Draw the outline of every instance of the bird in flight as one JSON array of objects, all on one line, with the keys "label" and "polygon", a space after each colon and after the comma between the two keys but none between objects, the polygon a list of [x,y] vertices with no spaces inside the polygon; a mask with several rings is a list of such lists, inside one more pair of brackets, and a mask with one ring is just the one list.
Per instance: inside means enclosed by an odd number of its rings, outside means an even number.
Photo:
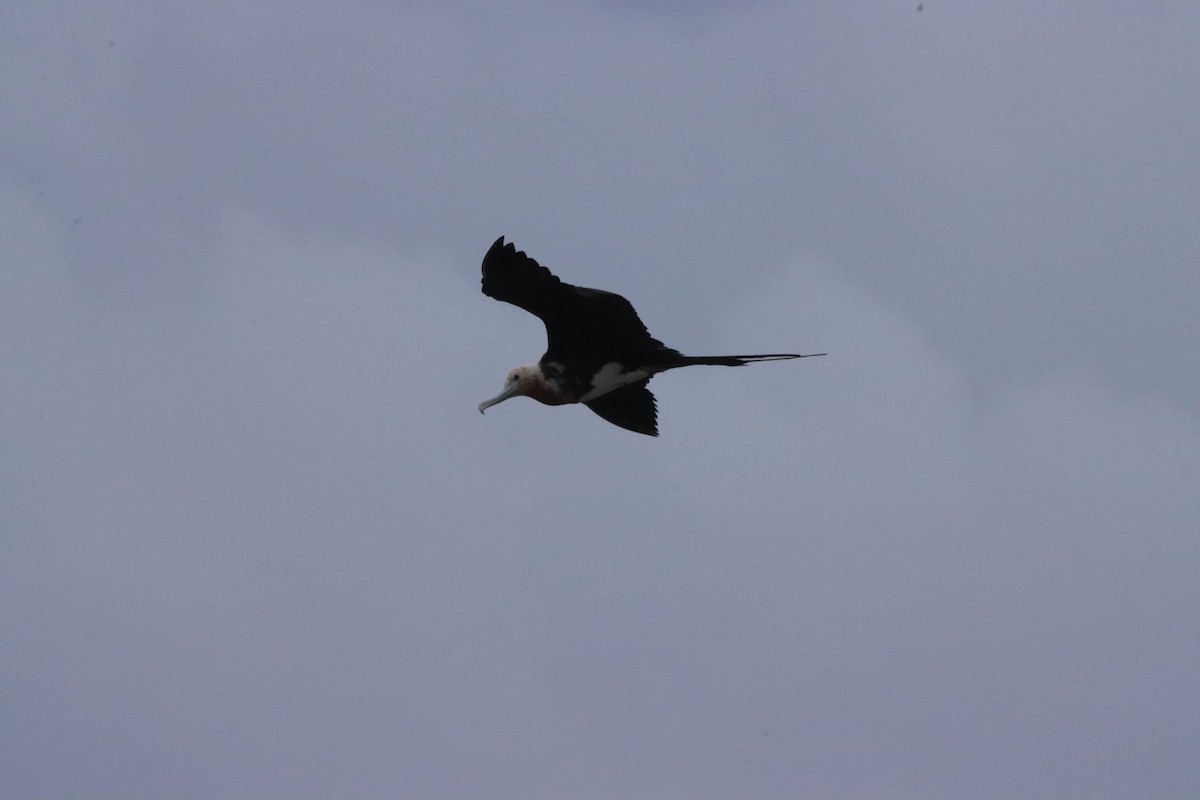
[{"label": "bird in flight", "polygon": [[742,366],[751,362],[796,359],[827,354],[773,354],[713,356],[685,356],[652,337],[628,300],[618,294],[567,284],[501,236],[490,248],[482,261],[482,290],[485,295],[517,306],[543,319],[549,347],[538,363],[519,366],[509,372],[501,393],[479,405],[480,412],[509,398],[524,395],[548,405],[582,403],[605,420],[626,429],[651,436],[658,436],[656,402],[646,384],[658,372],[693,365]]}]

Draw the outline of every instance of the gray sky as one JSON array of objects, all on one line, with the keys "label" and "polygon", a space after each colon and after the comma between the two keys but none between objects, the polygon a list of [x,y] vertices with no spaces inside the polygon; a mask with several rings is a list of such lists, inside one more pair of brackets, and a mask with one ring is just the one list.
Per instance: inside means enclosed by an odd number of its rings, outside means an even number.
[{"label": "gray sky", "polygon": [[[1200,16],[1194,3],[660,3],[56,3],[7,1],[0,15],[0,797],[887,798],[1182,798],[1200,794],[1200,153]],[[569,281],[627,294],[657,337],[690,354],[829,350],[829,358],[732,370],[688,369],[656,379],[662,437],[637,437],[581,410],[515,400],[479,416],[510,367],[540,357],[545,338],[538,320],[478,293],[478,261],[501,233]]]}]

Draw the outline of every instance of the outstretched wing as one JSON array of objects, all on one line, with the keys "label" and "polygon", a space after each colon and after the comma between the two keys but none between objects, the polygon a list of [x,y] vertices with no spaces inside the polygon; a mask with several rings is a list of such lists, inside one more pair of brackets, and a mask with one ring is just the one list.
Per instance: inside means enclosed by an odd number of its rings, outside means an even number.
[{"label": "outstretched wing", "polygon": [[523,252],[517,251],[512,243],[505,243],[502,235],[489,249],[482,262],[482,290],[485,295],[513,304],[545,320],[548,314],[553,315],[555,309],[560,303],[565,284],[548,270]]},{"label": "outstretched wing", "polygon": [[656,417],[656,400],[647,387],[649,378],[609,392],[585,404],[603,419],[628,430],[652,436],[658,436]]},{"label": "outstretched wing", "polygon": [[547,329],[549,358],[576,362],[581,366],[596,361],[597,367],[609,361],[631,363],[663,348],[662,343],[651,337],[629,301],[614,293],[571,285],[562,281],[532,258],[501,237],[492,245],[482,261],[482,290],[484,294],[527,310],[542,319]]}]

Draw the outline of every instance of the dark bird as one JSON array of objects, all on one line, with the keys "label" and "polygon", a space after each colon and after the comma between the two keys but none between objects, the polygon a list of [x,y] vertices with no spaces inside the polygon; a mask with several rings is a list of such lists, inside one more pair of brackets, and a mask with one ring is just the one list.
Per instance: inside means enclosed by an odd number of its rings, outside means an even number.
[{"label": "dark bird", "polygon": [[482,261],[482,290],[485,295],[517,306],[541,318],[546,328],[549,347],[538,363],[519,366],[508,373],[502,393],[478,405],[480,412],[511,397],[525,395],[549,405],[582,403],[608,422],[635,432],[657,436],[656,401],[646,386],[653,375],[670,369],[694,365],[742,366],[751,362],[793,359],[826,354],[775,354],[715,356],[685,356],[652,337],[628,300],[614,293],[566,284],[502,237],[493,244]]}]

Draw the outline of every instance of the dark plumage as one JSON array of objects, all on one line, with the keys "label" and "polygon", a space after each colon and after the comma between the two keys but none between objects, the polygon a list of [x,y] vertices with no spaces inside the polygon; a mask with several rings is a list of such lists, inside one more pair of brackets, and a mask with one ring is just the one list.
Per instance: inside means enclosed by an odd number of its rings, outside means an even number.
[{"label": "dark plumage", "polygon": [[547,330],[548,349],[537,364],[518,367],[509,373],[503,393],[479,405],[481,410],[514,396],[526,395],[550,405],[583,403],[604,419],[626,429],[656,437],[656,401],[646,385],[657,372],[692,365],[740,366],[756,361],[793,359],[807,357],[799,354],[780,354],[688,357],[652,337],[628,300],[618,294],[567,284],[501,237],[489,249],[482,262],[482,293],[513,304],[541,318]]}]

